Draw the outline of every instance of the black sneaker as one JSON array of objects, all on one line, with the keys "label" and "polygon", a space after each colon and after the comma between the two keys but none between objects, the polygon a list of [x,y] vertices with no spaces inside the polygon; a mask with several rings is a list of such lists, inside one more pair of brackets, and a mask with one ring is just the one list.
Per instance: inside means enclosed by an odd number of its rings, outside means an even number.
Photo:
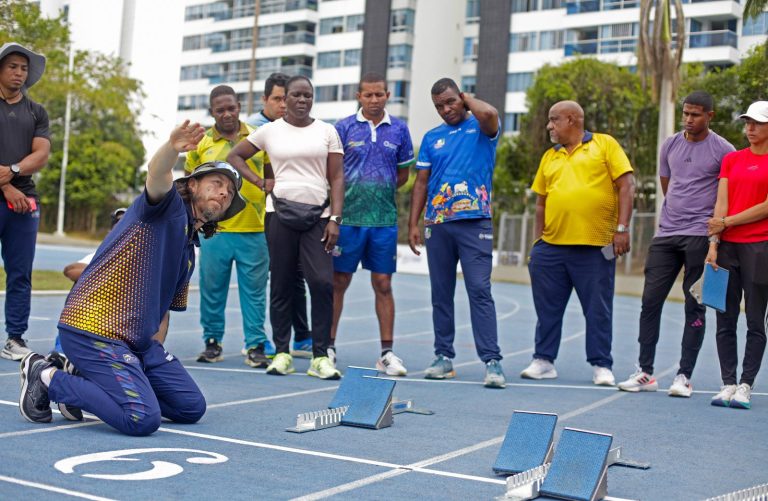
[{"label": "black sneaker", "polygon": [[58,369],[62,370],[68,374],[78,376],[81,374],[75,367],[73,363],[67,358],[65,354],[55,351],[51,351],[45,358]]},{"label": "black sneaker", "polygon": [[20,365],[21,391],[19,406],[22,416],[30,422],[41,422],[39,423],[51,422],[52,418],[52,412],[50,406],[50,400],[48,394],[48,389],[42,381],[41,376],[41,371],[54,366],[41,355],[34,353],[30,353],[24,357]]},{"label": "black sneaker", "polygon": [[206,363],[210,363],[219,362],[223,360],[222,352],[222,348],[220,344],[213,338],[209,338],[206,342],[206,347],[204,351],[197,357],[197,362]]},{"label": "black sneaker", "polygon": [[265,355],[264,350],[264,344],[260,343],[255,347],[248,349],[247,354],[245,359],[245,363],[251,367],[256,368],[267,368],[272,361]]}]

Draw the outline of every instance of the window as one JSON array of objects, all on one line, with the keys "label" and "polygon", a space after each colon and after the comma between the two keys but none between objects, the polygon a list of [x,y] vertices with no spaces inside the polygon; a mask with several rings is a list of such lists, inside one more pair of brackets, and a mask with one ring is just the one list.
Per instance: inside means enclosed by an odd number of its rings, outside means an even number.
[{"label": "window", "polygon": [[408,99],[409,93],[409,82],[405,81],[389,81],[388,84],[388,88],[390,92],[390,98],[389,102],[395,104],[402,103],[406,103]]},{"label": "window", "polygon": [[341,51],[332,51],[328,52],[322,52],[318,53],[317,58],[317,69],[330,68],[335,68],[341,66]]},{"label": "window", "polygon": [[533,72],[521,72],[519,73],[512,73],[508,74],[507,79],[507,92],[522,92],[526,91],[533,81]]},{"label": "window", "polygon": [[320,19],[319,30],[319,34],[323,35],[343,32],[344,28],[344,17],[336,17],[332,18]]},{"label": "window", "polygon": [[345,101],[356,100],[356,94],[358,90],[358,86],[357,82],[352,84],[345,84],[341,86],[341,101]]},{"label": "window", "polygon": [[505,115],[503,128],[505,132],[518,132],[520,129],[520,124],[523,113],[506,113]]},{"label": "window", "polygon": [[[235,50],[250,49],[252,44],[252,38],[253,32],[252,28],[241,29],[233,30],[230,35],[230,50]],[[261,30],[259,30],[259,45],[261,45]]]},{"label": "window", "polygon": [[463,58],[463,62],[477,62],[478,46],[478,37],[465,37],[464,40]]},{"label": "window", "polygon": [[177,103],[177,110],[186,110],[207,109],[209,106],[208,99],[208,95],[193,95],[191,96],[179,96]]},{"label": "window", "polygon": [[[745,19],[743,22],[742,36],[764,35],[768,29],[768,13],[764,12],[754,19]],[[692,33],[694,31],[692,27],[691,29]]]},{"label": "window", "polygon": [[390,32],[404,32],[413,33],[414,27],[415,13],[413,9],[399,9],[391,11]]},{"label": "window", "polygon": [[565,8],[565,0],[542,0],[541,9],[546,10],[554,9]]},{"label": "window", "polygon": [[194,65],[196,66],[185,66],[181,68],[180,76],[180,80],[184,81],[185,80],[192,80],[201,78],[200,73],[200,66]]},{"label": "window", "polygon": [[479,22],[480,12],[480,0],[467,0],[465,14],[465,20],[467,24],[474,24]]},{"label": "window", "polygon": [[410,68],[412,53],[412,45],[401,44],[399,45],[391,45],[389,49],[388,58],[388,68]]},{"label": "window", "polygon": [[360,49],[350,49],[344,51],[344,59],[343,66],[356,66],[360,65],[361,51]]},{"label": "window", "polygon": [[536,32],[528,32],[526,33],[512,33],[510,37],[510,52],[523,52],[536,50]]},{"label": "window", "polygon": [[545,50],[562,49],[564,45],[564,31],[543,31],[539,33],[539,50]]},{"label": "window", "polygon": [[534,11],[538,9],[536,5],[537,0],[511,0],[511,9],[513,13]]},{"label": "window", "polygon": [[476,76],[463,76],[461,82],[461,87],[462,91],[467,92],[474,94],[476,91]]},{"label": "window", "polygon": [[314,100],[317,102],[330,102],[338,100],[338,85],[332,85],[330,86],[319,86],[315,88]]},{"label": "window", "polygon": [[360,14],[361,15],[351,15],[346,18],[346,32],[362,31],[364,26],[364,15]]},{"label": "window", "polygon": [[201,49],[202,45],[202,40],[200,36],[188,36],[183,38],[183,51],[192,50],[196,50]]}]

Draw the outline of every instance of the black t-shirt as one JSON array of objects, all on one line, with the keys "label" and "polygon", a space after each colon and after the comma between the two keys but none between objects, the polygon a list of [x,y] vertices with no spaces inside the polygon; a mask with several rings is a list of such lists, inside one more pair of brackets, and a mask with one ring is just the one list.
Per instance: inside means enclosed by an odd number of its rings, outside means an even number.
[{"label": "black t-shirt", "polygon": [[[9,166],[20,161],[32,152],[32,142],[35,137],[40,137],[50,140],[49,133],[49,122],[48,115],[43,106],[31,100],[25,95],[18,103],[10,104],[0,98],[0,165]],[[35,185],[31,176],[18,176],[10,182],[15,187],[27,196],[36,197]],[[5,199],[0,191],[0,199]]]}]

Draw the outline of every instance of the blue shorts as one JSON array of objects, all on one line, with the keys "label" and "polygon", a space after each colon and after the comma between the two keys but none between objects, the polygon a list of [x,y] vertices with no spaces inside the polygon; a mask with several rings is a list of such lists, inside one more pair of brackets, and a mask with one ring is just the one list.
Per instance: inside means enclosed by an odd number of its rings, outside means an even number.
[{"label": "blue shorts", "polygon": [[397,226],[377,227],[366,227],[342,225],[333,258],[335,272],[354,273],[362,260],[363,268],[375,273],[390,274],[396,272],[397,248],[397,237],[398,233]]}]

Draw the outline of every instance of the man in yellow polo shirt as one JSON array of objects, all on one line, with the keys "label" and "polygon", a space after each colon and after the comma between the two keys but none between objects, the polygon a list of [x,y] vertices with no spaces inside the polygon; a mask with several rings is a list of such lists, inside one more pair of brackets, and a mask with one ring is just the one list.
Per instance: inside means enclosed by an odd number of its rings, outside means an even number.
[{"label": "man in yellow polo shirt", "polygon": [[[230,281],[232,263],[236,263],[240,308],[242,312],[246,354],[245,363],[252,367],[267,367],[270,361],[266,355],[274,355],[274,348],[267,338],[264,330],[266,307],[266,289],[269,266],[268,251],[264,231],[265,197],[262,185],[258,186],[244,180],[240,193],[247,203],[245,209],[236,216],[220,224],[218,233],[213,238],[201,240],[199,264],[200,274],[201,312],[201,323],[205,348],[198,358],[197,362],[210,363],[222,361],[222,342],[225,330],[225,310]],[[251,133],[254,129],[239,120],[240,104],[233,89],[225,84],[212,89],[210,96],[210,112],[216,124],[208,130],[196,149],[187,154],[185,170],[190,173],[201,163],[218,160],[224,161],[233,146]],[[247,160],[247,165],[263,180],[263,152]]]},{"label": "man in yellow polo shirt", "polygon": [[520,375],[525,378],[546,379],[558,377],[554,365],[561,339],[563,316],[572,291],[576,289],[586,321],[586,346],[587,360],[593,367],[593,384],[614,386],[611,353],[615,258],[628,252],[630,247],[629,229],[634,193],[633,170],[627,157],[616,140],[608,135],[589,132],[584,129],[584,114],[580,105],[572,101],[560,101],[549,110],[547,129],[554,146],[545,152],[531,188],[537,195],[534,235],[535,243],[531,251],[529,265],[534,303],[538,319],[536,328],[534,360]]}]

